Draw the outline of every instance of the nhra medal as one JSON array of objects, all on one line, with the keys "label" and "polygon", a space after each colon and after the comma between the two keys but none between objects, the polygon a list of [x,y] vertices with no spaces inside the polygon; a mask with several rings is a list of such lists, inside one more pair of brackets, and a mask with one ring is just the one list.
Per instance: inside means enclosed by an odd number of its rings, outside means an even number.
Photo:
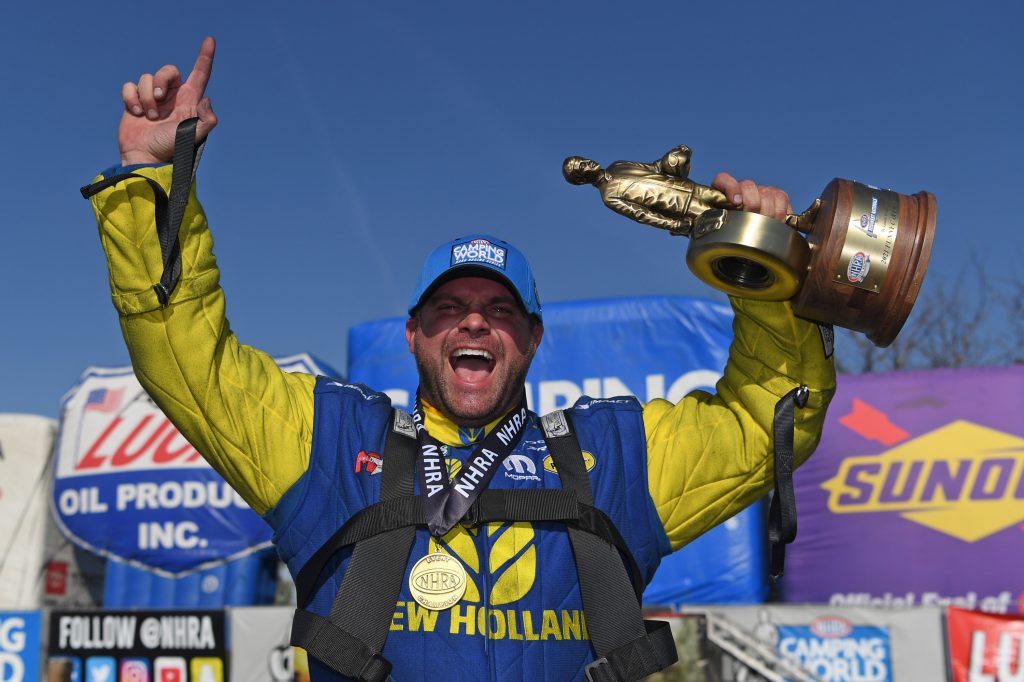
[{"label": "nhra medal", "polygon": [[447,609],[460,601],[466,590],[467,576],[464,568],[457,558],[442,552],[432,552],[417,561],[410,572],[409,587],[412,596],[417,603],[430,610],[439,611]]}]

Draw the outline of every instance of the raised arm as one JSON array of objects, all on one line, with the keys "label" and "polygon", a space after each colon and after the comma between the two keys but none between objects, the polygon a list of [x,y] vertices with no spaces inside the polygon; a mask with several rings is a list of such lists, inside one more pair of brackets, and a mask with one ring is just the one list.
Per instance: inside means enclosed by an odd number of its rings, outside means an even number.
[{"label": "raised arm", "polygon": [[[283,373],[268,355],[239,343],[228,325],[210,231],[193,186],[179,232],[182,276],[163,307],[152,287],[161,277],[163,265],[155,224],[154,193],[146,180],[129,178],[93,196],[92,201],[109,270],[112,296],[136,375],[145,389],[189,441],[259,514],[269,510],[307,467],[311,440],[313,376]],[[198,136],[202,140],[218,122],[205,92],[212,70],[215,45],[212,38],[205,38],[191,74],[183,83],[178,69],[171,64],[122,87],[125,108],[118,135],[122,164],[162,164],[172,159],[175,131],[179,121],[199,116]],[[172,167],[164,165],[133,169],[133,173],[153,179],[169,193]]]},{"label": "raised arm", "polygon": [[[794,453],[796,466],[806,460],[818,443],[828,404],[835,390],[835,373],[832,358],[827,356],[818,324],[794,316],[789,303],[730,299],[735,313],[734,335],[724,373],[713,394],[695,390],[674,405],[658,399],[644,406],[644,421],[647,434],[649,489],[673,548],[679,548],[763,496],[773,484],[772,425],[776,401],[798,386],[808,386],[809,396],[805,407],[796,410]],[[723,172],[712,185],[745,209],[781,220],[792,211],[786,192],[749,181],[739,182]]]}]

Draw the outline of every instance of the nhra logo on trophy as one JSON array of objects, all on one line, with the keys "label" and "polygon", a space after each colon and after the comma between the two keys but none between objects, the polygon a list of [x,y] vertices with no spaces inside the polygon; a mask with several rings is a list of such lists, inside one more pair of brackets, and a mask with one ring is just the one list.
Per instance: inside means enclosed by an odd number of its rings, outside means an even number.
[{"label": "nhra logo on trophy", "polygon": [[862,283],[866,278],[870,268],[871,263],[869,255],[862,252],[857,252],[851,259],[847,269],[847,280],[850,282]]},{"label": "nhra logo on trophy", "polygon": [[691,149],[681,144],[653,163],[617,161],[606,168],[589,159],[573,155],[563,162],[563,175],[571,184],[594,184],[607,207],[634,220],[691,238],[687,253],[687,264],[699,279],[733,296],[764,300],[791,300],[796,315],[865,333],[876,346],[888,346],[898,334],[916,301],[926,270],[933,241],[937,209],[935,196],[925,190],[909,196],[843,179],[834,179],[804,213],[787,215],[785,222],[742,210],[718,190],[689,180]]}]

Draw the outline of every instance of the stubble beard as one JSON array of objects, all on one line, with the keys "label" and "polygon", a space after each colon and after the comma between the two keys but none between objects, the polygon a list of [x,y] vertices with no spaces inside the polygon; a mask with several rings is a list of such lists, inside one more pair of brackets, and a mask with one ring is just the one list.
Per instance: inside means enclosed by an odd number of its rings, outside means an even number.
[{"label": "stubble beard", "polygon": [[450,350],[446,342],[440,356],[428,357],[420,348],[418,342],[414,343],[414,355],[418,371],[421,396],[458,426],[477,427],[485,425],[504,415],[518,403],[525,390],[525,379],[536,347],[531,339],[526,355],[511,359],[502,351],[495,359],[495,367],[490,386],[484,391],[464,391],[453,386],[445,366],[449,361]]}]

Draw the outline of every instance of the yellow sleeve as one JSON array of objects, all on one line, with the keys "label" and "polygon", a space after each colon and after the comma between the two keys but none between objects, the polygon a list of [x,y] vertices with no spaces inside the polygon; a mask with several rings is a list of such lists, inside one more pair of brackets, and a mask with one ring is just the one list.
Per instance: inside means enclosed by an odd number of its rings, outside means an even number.
[{"label": "yellow sleeve", "polygon": [[[150,396],[187,439],[260,515],[272,507],[307,468],[312,439],[313,392],[314,376],[284,373],[267,354],[239,343],[229,326],[210,231],[193,187],[179,233],[182,258],[182,276],[166,307],[161,308],[152,284],[160,281],[163,265],[155,224],[153,193],[148,181],[129,178],[91,198],[109,271],[112,296],[136,376]],[[154,179],[169,192],[172,166],[136,169],[134,173]]]},{"label": "yellow sleeve", "polygon": [[673,549],[681,547],[758,499],[771,488],[773,480],[772,423],[776,401],[794,388],[805,384],[809,389],[808,405],[795,413],[794,466],[808,459],[819,441],[827,406],[835,390],[835,372],[831,358],[826,358],[817,324],[795,317],[789,303],[731,299],[735,315],[734,336],[724,374],[716,386],[716,395],[694,390],[675,405],[661,399],[645,404],[643,416],[647,440],[649,489]]}]

